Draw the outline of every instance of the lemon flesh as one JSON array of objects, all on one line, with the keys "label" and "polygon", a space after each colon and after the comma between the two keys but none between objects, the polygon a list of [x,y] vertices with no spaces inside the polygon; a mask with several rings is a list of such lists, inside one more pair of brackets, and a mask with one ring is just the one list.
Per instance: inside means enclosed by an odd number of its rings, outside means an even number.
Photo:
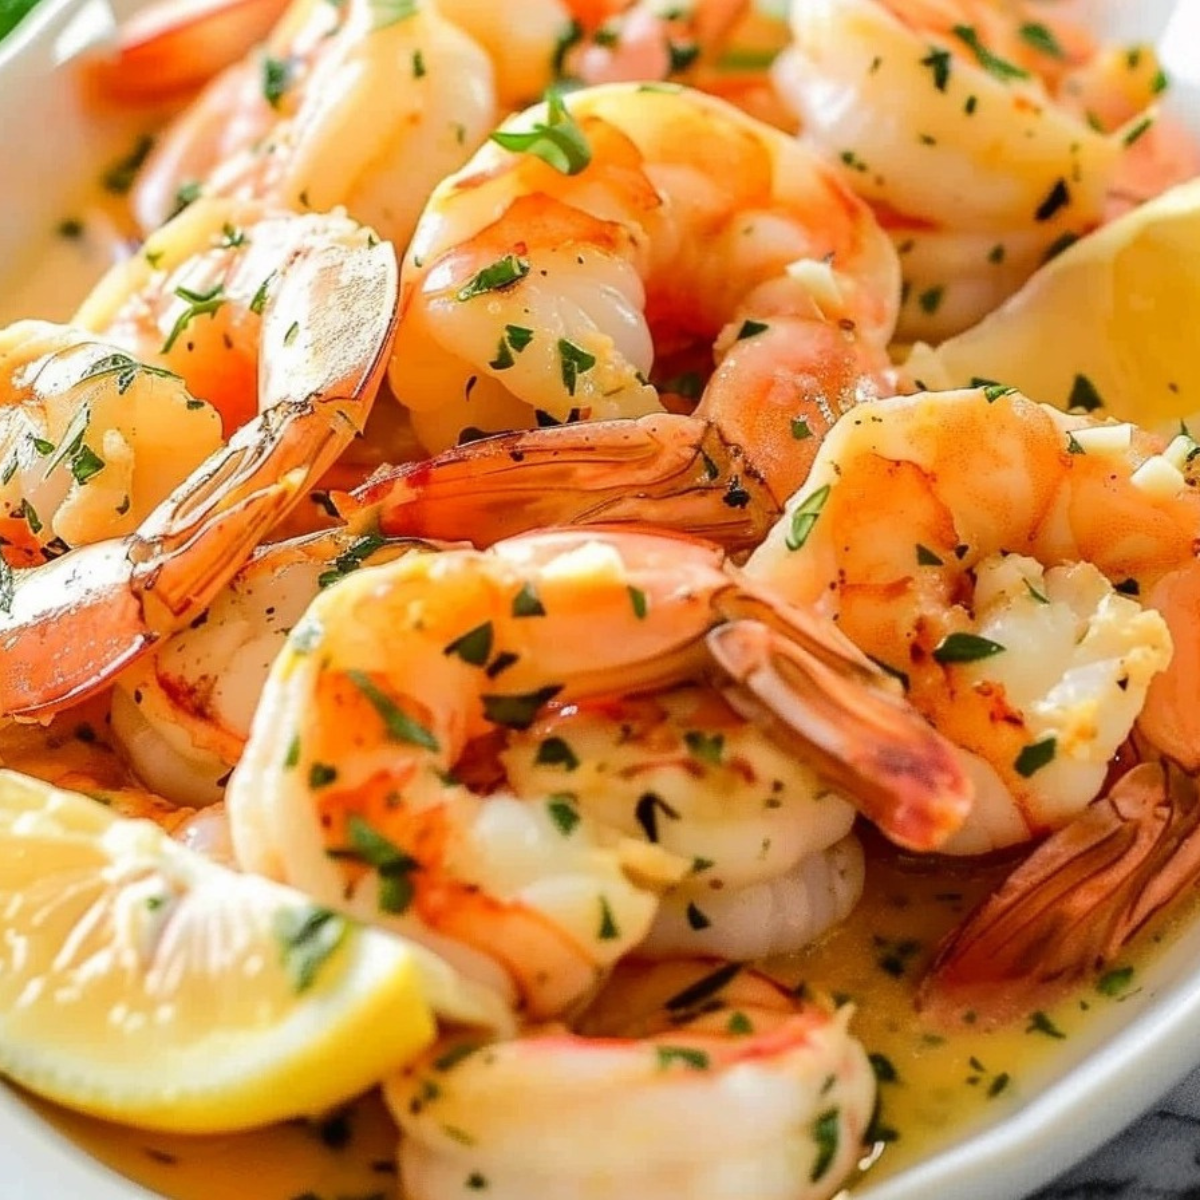
[{"label": "lemon flesh", "polygon": [[970,385],[979,378],[1014,386],[1032,398],[1064,408],[1102,402],[1096,413],[1171,433],[1200,414],[1200,356],[1195,351],[1195,324],[1200,308],[1200,184],[1199,180],[1179,186],[1084,238],[1042,267],[1013,298],[977,325],[935,348],[917,345],[904,367],[913,384],[937,391]]},{"label": "lemon flesh", "polygon": [[410,1060],[435,1037],[436,1020],[424,996],[418,958],[404,941],[321,908],[299,893],[257,876],[236,874],[182,848],[150,822],[120,820],[97,802],[0,770],[0,1072],[34,1092],[76,1109],[147,1129],[195,1133],[237,1130],[322,1111],[348,1100]]}]

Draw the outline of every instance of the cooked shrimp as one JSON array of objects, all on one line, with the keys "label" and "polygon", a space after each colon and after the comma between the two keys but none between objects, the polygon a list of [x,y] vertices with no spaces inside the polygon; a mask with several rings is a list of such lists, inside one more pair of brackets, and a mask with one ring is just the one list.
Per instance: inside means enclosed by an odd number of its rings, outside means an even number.
[{"label": "cooked shrimp", "polygon": [[[886,353],[899,297],[895,253],[867,209],[795,140],[711,97],[681,87],[612,85],[572,93],[514,117],[460,172],[438,186],[419,224],[403,265],[401,319],[389,374],[394,393],[410,409],[417,434],[431,451],[447,447],[476,432],[661,411],[664,396],[681,389],[670,379],[699,370],[695,385],[702,389],[713,359],[761,338],[793,407],[771,427],[775,438],[797,459],[805,456],[791,425],[823,404],[840,410],[889,369]],[[773,372],[760,365],[761,388],[768,392]],[[794,380],[820,383],[816,397]]]},{"label": "cooked shrimp", "polygon": [[[0,641],[6,664],[0,675],[0,715],[55,711],[101,687],[165,633],[183,626],[203,611],[262,537],[283,518],[362,427],[379,381],[394,320],[397,272],[393,254],[371,232],[341,217],[269,217],[243,224],[225,220],[245,207],[217,205],[184,215],[190,231],[208,235],[186,240],[194,255],[182,262],[170,257],[176,231],[166,230],[147,247],[150,254],[164,254],[157,269],[145,262],[103,282],[79,314],[83,323],[106,328],[106,337],[122,346],[148,346],[153,363],[176,365],[192,380],[221,374],[224,363],[240,386],[221,391],[224,421],[231,427],[262,410],[188,473],[186,454],[173,491],[130,532],[76,547],[41,566],[6,572],[0,592]],[[118,393],[148,373],[138,358],[111,362]],[[88,484],[102,494],[106,471],[98,469]]]},{"label": "cooked shrimp", "polygon": [[192,395],[178,376],[142,362],[78,329],[36,321],[22,321],[0,332],[0,536],[0,557],[12,567],[36,565],[71,547],[131,533],[176,485],[221,445],[221,421],[215,409]]},{"label": "cooked shrimp", "polygon": [[[506,731],[528,729],[548,703],[660,686],[687,679],[705,666],[704,635],[743,607],[778,624],[777,632],[819,680],[829,674],[844,682],[852,701],[832,683],[795,696],[794,707],[810,712],[806,733],[814,753],[843,790],[894,832],[919,844],[938,841],[962,817],[968,794],[937,738],[856,655],[843,659],[838,638],[797,612],[778,610],[748,591],[713,546],[665,534],[589,530],[532,535],[500,543],[489,552],[461,550],[409,557],[352,574],[316,599],[275,663],[226,795],[241,863],[425,940],[469,972],[499,982],[506,977],[534,1016],[560,1012],[588,993],[599,976],[648,932],[660,892],[690,869],[692,861],[605,830],[562,795],[519,796],[499,784],[490,758]],[[483,795],[450,773],[496,785]]]},{"label": "cooked shrimp", "polygon": [[126,101],[162,101],[192,93],[266,37],[285,9],[288,0],[156,0],[135,10],[118,28],[114,42],[102,55],[87,61],[86,70],[102,94]]},{"label": "cooked shrimp", "polygon": [[512,736],[501,756],[509,781],[521,796],[568,792],[580,813],[630,838],[643,838],[692,864],[688,874],[664,896],[654,925],[639,947],[640,954],[704,953],[739,960],[799,950],[847,915],[862,894],[862,856],[850,834],[855,809],[798,757],[776,746],[712,690],[690,687],[649,696],[566,705]]},{"label": "cooked shrimp", "polygon": [[[257,202],[212,199],[199,202],[150,236],[139,253],[113,267],[93,288],[72,319],[74,324],[108,339],[141,361],[177,373],[192,393],[218,408],[226,438],[273,402],[275,370],[295,369],[263,358],[262,345],[267,302],[275,291],[297,286],[288,279],[296,264],[309,258],[332,265],[353,246],[369,250],[375,234],[342,214],[300,215],[273,212]],[[313,354],[315,329],[308,326],[303,306],[322,302],[320,294],[308,296],[298,291],[289,298],[292,323],[281,334],[293,356]]]},{"label": "cooked shrimp", "polygon": [[[197,193],[263,200],[285,208],[323,212],[339,205],[402,247],[434,183],[461,164],[495,122],[491,66],[484,52],[427,3],[354,0],[332,5],[323,0],[294,0],[264,45],[215,78],[160,139],[137,178],[131,196],[132,210],[145,233],[158,227]],[[186,42],[181,36],[178,50],[186,54]]]},{"label": "cooked shrimp", "polygon": [[225,779],[240,757],[272,661],[282,649],[289,630],[322,587],[354,569],[436,541],[452,542],[466,532],[476,547],[553,524],[645,524],[708,537],[729,550],[748,550],[762,540],[780,510],[711,427],[660,414],[637,421],[588,424],[497,436],[380,473],[350,494],[330,496],[345,525],[258,548],[201,617],[172,635],[118,679],[113,696],[113,729],[141,778],[179,803],[207,804],[221,797]]},{"label": "cooked shrimp", "polygon": [[575,1031],[547,1026],[512,1041],[487,1043],[460,1037],[444,1042],[405,1072],[386,1081],[385,1098],[402,1131],[398,1165],[411,1200],[437,1200],[465,1189],[482,1189],[499,1200],[548,1200],[688,1197],[697,1200],[821,1200],[836,1193],[859,1156],[874,1104],[875,1084],[866,1054],[847,1029],[852,1012],[798,999],[765,976],[708,959],[664,963],[651,968],[621,968]]},{"label": "cooked shrimp", "polygon": [[1168,762],[1139,764],[1120,779],[1108,794],[1090,805],[1078,819],[1044,841],[975,912],[945,940],[921,985],[917,1000],[924,1012],[950,1025],[970,1013],[970,1020],[996,1024],[1022,1017],[1061,997],[1063,991],[1111,965],[1130,940],[1170,903],[1184,895],[1200,876],[1200,802],[1195,779]]},{"label": "cooked shrimp", "polygon": [[333,530],[260,547],[214,599],[201,618],[163,640],[157,648],[119,676],[112,697],[112,731],[139,777],[179,804],[206,805],[221,799],[230,771],[241,757],[253,714],[271,666],[291,630],[319,591],[348,572],[426,546],[408,539],[390,539],[351,528]]},{"label": "cooked shrimp", "polygon": [[1100,792],[1112,757],[1140,715],[1140,730],[1160,749],[1195,765],[1200,744],[1193,705],[1181,706],[1180,680],[1195,655],[1191,617],[1197,577],[1195,558],[1198,500],[1185,478],[1191,442],[1170,447],[1128,425],[1105,424],[1035,404],[1005,388],[992,388],[891,399],[862,407],[842,420],[823,445],[809,480],[750,564],[751,575],[769,581],[794,603],[812,603],[869,655],[904,678],[910,701],[963,750],[976,786],[976,805],[963,827],[942,849],[969,854],[1019,842],[1065,824]]},{"label": "cooked shrimp", "polygon": [[806,140],[817,147],[846,184],[881,209],[902,253],[907,289],[898,332],[902,339],[938,340],[978,320],[1018,287],[1057,245],[1098,225],[1123,150],[1121,137],[1100,132],[1055,98],[1064,71],[1087,60],[1096,48],[1081,31],[1037,5],[1008,0],[806,0],[791,7],[793,45],[778,59],[775,80],[799,116]]}]

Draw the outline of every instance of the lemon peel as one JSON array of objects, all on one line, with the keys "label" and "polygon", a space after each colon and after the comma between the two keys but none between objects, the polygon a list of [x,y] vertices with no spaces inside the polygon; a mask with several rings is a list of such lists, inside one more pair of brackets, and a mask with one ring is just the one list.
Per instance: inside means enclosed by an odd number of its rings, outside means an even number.
[{"label": "lemon peel", "polygon": [[355,1096],[405,1064],[434,1039],[437,1026],[433,1005],[448,1004],[459,1018],[497,1025],[506,1019],[502,1008],[423,949],[317,905],[300,893],[261,877],[229,871],[180,846],[150,822],[119,819],[96,801],[0,770],[0,908],[5,920],[0,946],[0,1072],[38,1094],[84,1112],[150,1129],[194,1133],[238,1130],[326,1110]]}]

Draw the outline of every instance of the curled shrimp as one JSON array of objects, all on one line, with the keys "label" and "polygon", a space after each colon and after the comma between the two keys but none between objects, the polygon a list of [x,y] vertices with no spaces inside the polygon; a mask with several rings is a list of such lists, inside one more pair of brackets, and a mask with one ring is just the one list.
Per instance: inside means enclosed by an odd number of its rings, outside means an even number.
[{"label": "curled shrimp", "polygon": [[[148,346],[155,351],[149,365],[131,356],[109,363],[118,393],[148,369],[175,368],[194,381],[229,374],[239,384],[221,391],[225,428],[237,428],[227,442],[179,478],[175,488],[129,532],[71,548],[43,565],[6,572],[0,594],[0,644],[6,663],[0,678],[0,715],[50,713],[101,688],[160,637],[201,613],[258,542],[287,514],[362,427],[378,385],[395,315],[396,269],[393,252],[368,230],[342,217],[265,217],[253,223],[230,224],[230,208],[219,205],[185,215],[192,234],[206,228],[183,263],[169,257],[174,230],[166,230],[147,249],[164,260],[128,268],[136,280],[148,270],[145,286],[119,286],[129,273],[102,282],[79,315],[120,346]],[[42,457],[41,436],[33,427],[17,453]],[[96,470],[87,485],[102,488],[105,470]]]},{"label": "curled shrimp", "polygon": [[900,250],[907,288],[898,331],[901,339],[936,341],[973,323],[1011,294],[1056,247],[1098,225],[1123,152],[1122,137],[1097,131],[1074,106],[1060,103],[1056,95],[1067,71],[1088,61],[1096,50],[1091,38],[1041,5],[990,0],[806,0],[791,7],[793,44],[777,61],[775,80],[799,116],[806,140],[818,148],[848,186],[880,208]]},{"label": "curled shrimp", "polygon": [[562,1012],[589,992],[601,974],[643,937],[653,921],[658,894],[690,868],[690,861],[599,827],[563,795],[520,797],[498,781],[492,758],[507,732],[529,728],[547,704],[686,681],[710,661],[704,637],[741,606],[772,622],[817,679],[834,673],[854,695],[854,707],[833,687],[795,699],[812,714],[806,737],[845,791],[893,832],[921,844],[939,839],[960,820],[969,797],[957,769],[949,770],[940,740],[899,701],[883,676],[856,655],[844,658],[837,635],[749,593],[715,547],[673,535],[581,529],[515,538],[484,552],[461,550],[412,556],[354,573],[317,597],[274,665],[227,795],[238,857],[243,864],[427,941],[469,972],[511,989],[534,1016]]},{"label": "curled shrimp", "polygon": [[552,1026],[535,1029],[516,1040],[486,1043],[462,1037],[444,1041],[404,1072],[385,1081],[385,1098],[402,1131],[398,1165],[412,1200],[435,1200],[467,1185],[505,1200],[536,1196],[545,1200],[691,1197],[696,1200],[821,1200],[836,1193],[859,1156],[872,1113],[876,1085],[865,1052],[849,1031],[850,1008],[835,1011],[798,998],[758,972],[694,958],[647,967],[622,967],[574,1030]]},{"label": "curled shrimp", "polygon": [[564,705],[511,736],[501,758],[509,780],[520,795],[540,795],[568,789],[581,813],[631,839],[643,838],[692,864],[688,874],[663,895],[653,926],[637,948],[640,955],[710,954],[731,959],[754,959],[800,950],[848,915],[861,896],[864,874],[861,848],[850,832],[856,814],[851,803],[822,781],[803,757],[779,747],[710,688],[687,686],[656,694]]},{"label": "curled shrimp", "polygon": [[199,618],[171,635],[115,682],[112,717],[114,732],[140,777],[181,804],[208,804],[220,798],[229,771],[240,758],[271,663],[283,647],[288,631],[321,589],[351,571],[413,549],[456,542],[465,531],[476,548],[551,524],[645,524],[706,537],[731,551],[745,552],[761,541],[778,515],[778,506],[711,426],[661,414],[634,421],[593,423],[497,436],[452,449],[432,459],[381,471],[354,491],[329,496],[343,525],[259,547]]},{"label": "curled shrimp", "polygon": [[[803,419],[846,407],[890,370],[886,353],[899,297],[895,253],[867,209],[794,139],[701,92],[669,86],[608,85],[576,92],[515,116],[461,171],[438,186],[418,226],[403,264],[401,314],[389,378],[425,446],[436,451],[482,431],[652,413],[704,389],[715,357],[754,359],[756,403],[766,407],[775,388],[791,407],[774,410],[770,431],[782,457],[807,465],[807,449],[794,429]],[[703,398],[695,415],[720,423],[737,405],[714,394]],[[561,159],[546,144],[570,145]]]},{"label": "curled shrimp", "polygon": [[1195,559],[1198,502],[1186,478],[1189,439],[1170,446],[1130,425],[1109,424],[1035,404],[1009,389],[997,387],[897,398],[861,407],[841,421],[821,447],[812,475],[747,569],[797,603],[813,603],[867,654],[904,677],[909,700],[963,750],[977,789],[973,813],[942,850],[973,853],[1022,842],[1068,823],[1100,792],[1113,757],[1135,723],[1148,742],[1193,769],[1200,755],[1189,669],[1197,656],[1191,619],[1200,585]]},{"label": "curled shrimp", "polygon": [[36,566],[69,548],[131,533],[173,488],[222,444],[221,419],[214,407],[196,399],[177,375],[149,365],[80,329],[27,319],[0,331],[0,556],[10,567]]},{"label": "curled shrimp", "polygon": [[[491,67],[484,53],[429,3],[390,4],[356,0],[334,5],[321,0],[294,0],[264,43],[211,81],[161,138],[138,175],[129,199],[143,232],[154,230],[197,193],[259,200],[295,210],[326,211],[340,205],[381,235],[403,246],[434,182],[461,164],[490,128],[495,117]],[[189,55],[187,30],[177,32],[176,54]]]}]

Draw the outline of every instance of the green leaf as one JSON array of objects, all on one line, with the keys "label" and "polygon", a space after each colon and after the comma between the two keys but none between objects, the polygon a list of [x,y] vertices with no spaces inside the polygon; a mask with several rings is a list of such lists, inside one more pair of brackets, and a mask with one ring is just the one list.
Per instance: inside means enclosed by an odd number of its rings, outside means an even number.
[{"label": "green leaf", "polygon": [[503,290],[512,286],[528,275],[531,268],[529,261],[514,254],[509,254],[483,268],[456,292],[457,301],[466,301],[480,295]]},{"label": "green leaf", "polygon": [[657,794],[647,791],[640,796],[635,807],[635,818],[642,829],[648,841],[655,844],[659,841],[658,819],[659,811],[670,820],[680,820],[680,813]]},{"label": "green leaf", "polygon": [[547,802],[548,813],[560,832],[565,836],[569,836],[578,825],[581,818],[574,804],[563,795],[552,798]]},{"label": "green leaf", "polygon": [[536,765],[555,766],[562,766],[568,771],[575,771],[581,763],[568,742],[562,738],[555,735],[544,739],[540,744],[535,757]]},{"label": "green leaf", "polygon": [[289,58],[279,59],[268,56],[263,59],[263,76],[262,83],[263,95],[272,109],[277,109],[280,101],[291,85],[295,71],[295,61]]},{"label": "green leaf", "polygon": [[581,173],[589,165],[592,155],[591,148],[582,130],[571,115],[558,88],[551,87],[546,93],[548,116],[546,122],[538,122],[528,131],[498,130],[491,135],[491,140],[511,152],[530,154],[537,157],[564,175],[572,176]]},{"label": "green leaf", "polygon": [[313,905],[299,908],[282,909],[274,916],[273,931],[280,945],[283,962],[295,991],[304,992],[314,984],[320,970],[346,938],[350,927],[346,919],[326,908]]},{"label": "green leaf", "polygon": [[765,323],[748,319],[744,320],[736,336],[736,340],[744,340],[758,335],[768,330],[770,326]]},{"label": "green leaf", "polygon": [[944,664],[969,663],[990,657],[1005,651],[1006,647],[999,643],[977,635],[961,632],[948,634],[934,649],[931,656],[938,662]]},{"label": "green leaf", "polygon": [[1065,52],[1061,44],[1051,29],[1045,25],[1037,22],[1029,22],[1019,26],[1019,35],[1027,44],[1040,53],[1060,60],[1065,58]]},{"label": "green leaf", "polygon": [[681,1047],[659,1044],[654,1047],[660,1068],[665,1069],[677,1064],[693,1070],[703,1071],[709,1069],[710,1061],[708,1054],[701,1050],[689,1047]]},{"label": "green leaf", "polygon": [[724,736],[720,733],[709,735],[697,730],[685,731],[684,740],[690,753],[697,759],[712,765],[717,765],[721,763],[724,747]]},{"label": "green leaf", "polygon": [[1030,1015],[1029,1024],[1024,1032],[1038,1032],[1055,1039],[1065,1039],[1066,1035],[1063,1031],[1059,1029],[1047,1014],[1041,1011],[1036,1011]]},{"label": "green leaf", "polygon": [[928,67],[932,73],[935,88],[940,92],[945,92],[949,81],[951,70],[951,56],[949,51],[935,48],[924,59],[920,60],[920,65]]},{"label": "green leaf", "polygon": [[1053,760],[1056,754],[1056,737],[1050,736],[1039,741],[1025,746],[1020,752],[1014,762],[1014,767],[1021,776],[1028,778],[1047,765]]},{"label": "green leaf", "polygon": [[214,316],[226,301],[221,283],[217,283],[206,292],[197,292],[181,286],[176,288],[174,294],[188,305],[175,322],[161,350],[162,354],[168,353],[193,320],[202,315]]},{"label": "green leaf", "polygon": [[1103,995],[1111,997],[1116,996],[1127,990],[1134,976],[1134,969],[1131,965],[1119,968],[1115,968],[1107,972],[1097,981],[1096,990]]},{"label": "green leaf", "polygon": [[996,78],[1006,82],[1029,77],[1029,73],[1024,69],[1001,58],[984,46],[974,28],[966,25],[955,25],[952,32],[972,50],[981,67]]},{"label": "green leaf", "polygon": [[616,922],[606,897],[601,896],[600,900],[601,910],[600,924],[597,935],[599,940],[614,940],[620,936]]},{"label": "green leaf", "polygon": [[546,611],[532,583],[526,581],[514,598],[512,604],[511,611],[513,618],[541,617],[545,615]]},{"label": "green leaf", "polygon": [[448,644],[442,652],[447,656],[456,655],[468,664],[476,666],[485,666],[491,654],[494,634],[492,623],[489,621],[473,628]]},{"label": "green leaf", "polygon": [[354,815],[348,819],[347,832],[355,856],[378,872],[379,880],[378,904],[382,911],[396,914],[405,912],[413,899],[413,885],[410,877],[412,872],[420,867],[419,862],[380,833],[361,817]]},{"label": "green leaf", "polygon": [[70,462],[70,471],[76,482],[82,485],[105,467],[106,463],[85,444],[82,444],[72,456]]},{"label": "green leaf", "polygon": [[1070,394],[1067,403],[1068,408],[1081,409],[1087,412],[1091,412],[1104,407],[1104,402],[1095,386],[1088,377],[1082,374],[1075,374]]},{"label": "green leaf", "polygon": [[105,189],[117,195],[123,195],[128,193],[138,172],[146,160],[153,146],[153,139],[148,135],[141,135],[136,141],[131,151],[124,157],[109,167],[102,176],[102,184]]},{"label": "green leaf", "polygon": [[562,381],[569,395],[574,396],[579,374],[591,369],[596,363],[596,357],[563,337],[557,343],[560,360]]},{"label": "green leaf", "polygon": [[639,619],[644,619],[647,614],[647,600],[643,590],[629,585],[628,592],[635,617]]},{"label": "green leaf", "polygon": [[561,684],[551,684],[529,693],[505,695],[481,695],[485,718],[494,724],[517,730],[527,730],[533,723],[542,707],[563,689]]},{"label": "green leaf", "polygon": [[397,742],[416,745],[434,752],[439,750],[439,742],[432,732],[400,709],[374,682],[367,673],[357,670],[348,670],[346,674],[347,679],[361,692],[382,719],[390,739]]},{"label": "green leaf", "polygon": [[830,494],[831,484],[825,484],[809,495],[792,513],[789,533],[784,541],[790,551],[799,550],[806,542]]},{"label": "green leaf", "polygon": [[820,1180],[828,1171],[835,1159],[839,1148],[840,1126],[840,1111],[837,1107],[826,1110],[814,1119],[811,1129],[812,1136],[817,1148],[817,1155],[810,1173],[810,1181],[814,1183]]}]

